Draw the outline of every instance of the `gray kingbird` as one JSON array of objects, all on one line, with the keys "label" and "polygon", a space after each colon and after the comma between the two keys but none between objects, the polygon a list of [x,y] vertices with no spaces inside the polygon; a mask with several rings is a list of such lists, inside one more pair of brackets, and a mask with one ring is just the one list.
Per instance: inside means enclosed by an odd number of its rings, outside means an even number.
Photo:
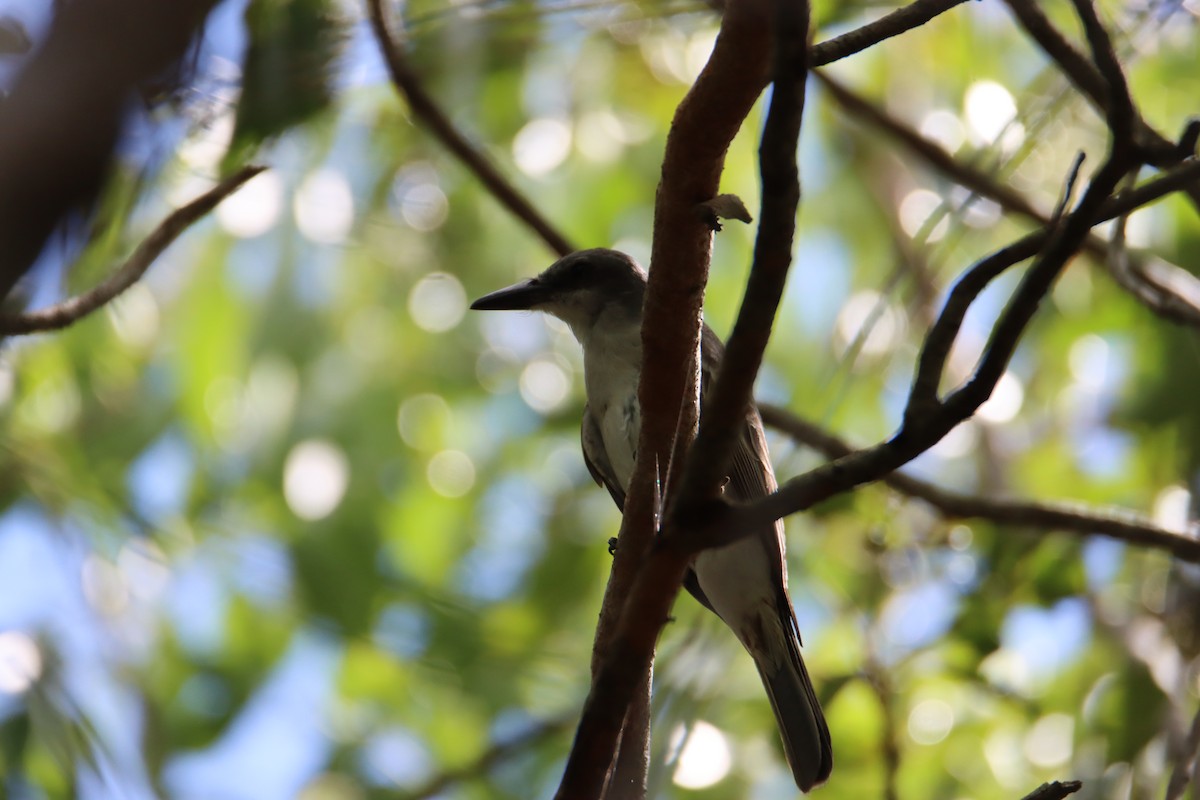
[{"label": "gray kingbird", "polygon": [[[539,310],[565,321],[583,348],[586,397],[581,436],[584,460],[593,478],[607,489],[621,510],[636,459],[640,422],[637,394],[642,357],[641,326],[647,275],[634,259],[614,250],[596,249],[575,252],[557,261],[538,276],[484,296],[470,306],[477,310]],[[753,658],[775,714],[787,757],[797,784],[805,792],[828,779],[833,764],[829,730],[801,656],[798,626],[788,592],[783,523],[779,521],[729,546],[703,551],[696,557],[684,583],[691,594],[724,621]],[[724,491],[733,501],[751,501],[777,489],[759,414],[752,406],[745,417]],[[705,324],[701,340],[702,362],[701,398],[716,373],[724,349],[719,338]]]}]

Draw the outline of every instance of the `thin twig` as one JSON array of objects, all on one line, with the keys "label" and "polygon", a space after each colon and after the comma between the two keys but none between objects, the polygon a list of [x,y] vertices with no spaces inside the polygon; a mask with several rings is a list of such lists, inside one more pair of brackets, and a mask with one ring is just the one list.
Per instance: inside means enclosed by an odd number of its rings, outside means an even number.
[{"label": "thin twig", "polygon": [[245,166],[223,180],[206,192],[168,215],[137,247],[129,258],[105,280],[87,292],[43,309],[0,317],[0,335],[18,335],[62,329],[85,317],[112,300],[139,280],[158,258],[181,234],[249,180],[265,170],[264,166]]},{"label": "thin twig", "polygon": [[[1162,549],[1183,560],[1200,563],[1200,522],[1194,522],[1187,531],[1171,530],[1155,524],[1151,518],[1128,509],[1091,507],[1081,504],[994,498],[951,491],[898,471],[884,477],[883,482],[900,493],[926,502],[948,519],[976,519],[1023,528],[1069,532],[1083,536],[1100,535],[1135,545]],[[777,406],[760,403],[759,408],[764,423],[787,434],[794,440],[833,460],[855,452],[848,443],[811,422]]]},{"label": "thin twig", "polygon": [[810,53],[810,66],[816,67],[825,65],[862,51],[883,41],[923,25],[943,13],[968,0],[916,0],[915,1],[855,30],[812,46]]},{"label": "thin twig", "polygon": [[408,61],[405,49],[399,38],[392,35],[382,7],[384,0],[367,0],[368,12],[374,32],[388,67],[394,85],[407,100],[413,113],[422,120],[438,140],[451,151],[510,212],[538,234],[551,250],[560,255],[565,255],[575,250],[575,246],[548,221],[500,172],[481,150],[476,147],[459,131],[426,90]]}]

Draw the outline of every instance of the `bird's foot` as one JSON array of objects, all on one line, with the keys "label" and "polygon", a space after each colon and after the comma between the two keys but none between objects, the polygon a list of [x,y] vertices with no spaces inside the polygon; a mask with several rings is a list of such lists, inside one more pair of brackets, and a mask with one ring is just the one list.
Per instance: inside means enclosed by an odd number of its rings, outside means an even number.
[{"label": "bird's foot", "polygon": [[618,537],[611,537],[608,541],[608,552],[610,556],[614,556],[618,545]]}]

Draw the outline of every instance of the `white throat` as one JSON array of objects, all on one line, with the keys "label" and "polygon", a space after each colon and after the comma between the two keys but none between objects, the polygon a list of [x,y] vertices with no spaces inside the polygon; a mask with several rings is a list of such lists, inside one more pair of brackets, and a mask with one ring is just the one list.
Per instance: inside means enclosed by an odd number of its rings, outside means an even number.
[{"label": "white throat", "polygon": [[637,393],[642,355],[640,317],[631,317],[627,314],[604,311],[587,326],[572,325],[573,332],[583,348],[584,358],[585,386],[589,408],[599,424],[606,451],[615,473],[622,486],[627,488],[633,471],[640,425],[640,412],[637,400]]}]

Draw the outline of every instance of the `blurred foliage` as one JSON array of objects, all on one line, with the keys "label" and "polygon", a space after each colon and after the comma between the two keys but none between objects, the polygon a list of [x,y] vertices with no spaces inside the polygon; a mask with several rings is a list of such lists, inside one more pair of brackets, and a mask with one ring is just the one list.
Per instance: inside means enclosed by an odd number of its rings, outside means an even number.
[{"label": "blurred foliage", "polygon": [[[467,314],[467,299],[541,270],[552,256],[411,119],[390,85],[357,3],[252,1],[220,7],[198,56],[195,97],[179,119],[155,118],[103,205],[105,222],[63,269],[43,271],[39,297],[89,284],[174,205],[195,196],[224,166],[253,157],[272,166],[168,252],[145,280],[106,309],[60,334],[8,341],[0,355],[0,790],[9,797],[532,798],[552,795],[587,686],[591,639],[619,517],[578,456],[581,354],[563,327],[531,315]],[[941,519],[919,502],[870,486],[788,522],[792,590],[810,665],[833,732],[837,766],[821,797],[1020,797],[1043,780],[1082,778],[1085,797],[1160,797],[1175,756],[1173,733],[1196,707],[1200,577],[1161,554],[1061,533]],[[718,20],[698,3],[413,2],[403,9],[414,64],[450,115],[575,242],[621,247],[646,260],[661,147],[676,105],[710,48]],[[758,392],[865,445],[895,430],[918,347],[939,295],[968,263],[1029,228],[976,201],[813,90],[800,151],[805,190],[795,268]],[[954,490],[1128,506],[1176,525],[1191,510],[1200,451],[1197,335],[1158,320],[1084,258],[1066,273],[1022,345],[999,399],[911,469]],[[1099,162],[1103,128],[996,3],[973,3],[830,69],[840,78],[1050,209],[1078,148]],[[753,665],[709,614],[682,598],[658,653],[653,782],[656,797],[781,799],[795,794]],[[1197,17],[1187,4],[1107,2],[1142,110],[1169,135],[1198,110]],[[1175,197],[1130,218],[1130,241],[1195,271],[1200,228],[1195,208]],[[730,223],[717,238],[706,313],[717,331],[729,330],[748,265],[754,227]],[[723,187],[757,210],[756,112],[729,152]],[[960,379],[1013,281],[1000,280],[968,318],[954,368]],[[881,9],[869,3],[817,3],[820,40],[859,25]],[[818,462],[813,455],[772,434],[777,472],[785,478]],[[714,785],[695,789],[697,767],[724,765]],[[1073,36],[1069,2],[1045,4]]]}]

